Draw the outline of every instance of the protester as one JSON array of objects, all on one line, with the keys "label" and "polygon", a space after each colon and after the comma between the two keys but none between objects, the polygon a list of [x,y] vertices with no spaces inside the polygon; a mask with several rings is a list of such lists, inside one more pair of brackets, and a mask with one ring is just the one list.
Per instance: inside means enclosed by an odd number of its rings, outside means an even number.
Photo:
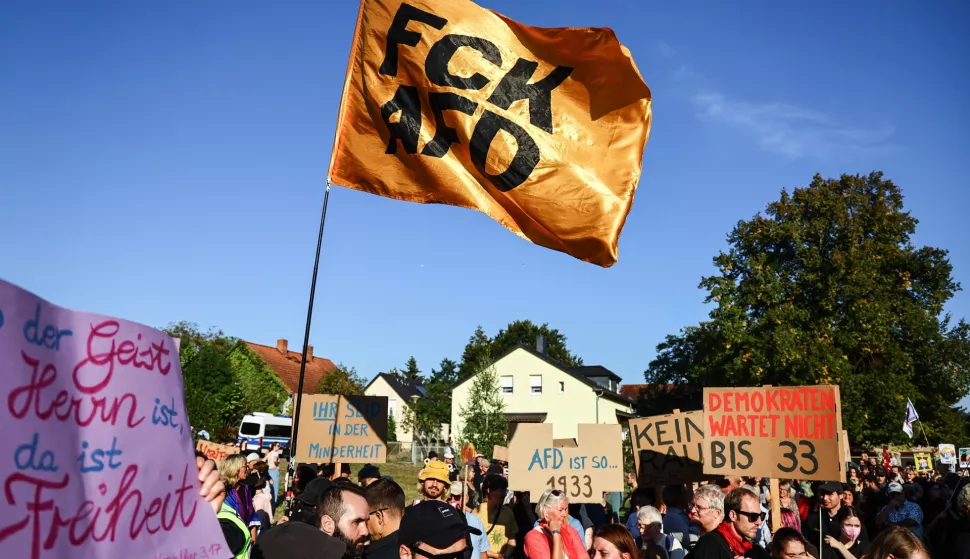
[{"label": "protester", "polygon": [[600,527],[594,535],[593,550],[590,559],[638,559],[639,554],[632,536],[622,525],[614,524]]},{"label": "protester", "polygon": [[724,519],[724,495],[718,485],[702,485],[694,492],[694,503],[690,510],[692,517],[692,524],[698,528],[700,536],[715,531]]},{"label": "protester", "polygon": [[311,525],[316,528],[319,528],[319,502],[325,491],[329,489],[332,484],[331,481],[325,478],[314,478],[305,487],[295,498],[291,508],[285,516],[280,519],[280,522],[298,522]]},{"label": "protester", "polygon": [[[252,549],[251,559],[340,559],[345,556],[346,546],[343,542],[308,524],[300,522],[290,522],[275,527],[261,534]],[[246,556],[241,554],[240,559]]]},{"label": "protester", "polygon": [[830,536],[837,539],[841,534],[841,527],[839,523],[838,516],[841,506],[842,483],[834,482],[820,484],[817,488],[817,494],[819,498],[820,510],[811,513],[804,523],[802,532],[806,539],[814,545],[818,545],[821,559],[839,559],[839,557],[831,546],[824,545],[825,538]]},{"label": "protester", "polygon": [[863,539],[862,520],[857,509],[850,506],[842,506],[837,516],[839,525],[841,529],[840,535],[836,537],[831,535],[825,537],[824,543],[836,551],[839,559],[859,559],[868,549],[869,543]]},{"label": "protester", "polygon": [[919,506],[911,500],[913,490],[906,491],[900,483],[892,483],[887,487],[890,500],[877,517],[877,527],[884,528],[890,525],[901,526],[910,529],[922,540],[923,534],[923,513]]},{"label": "protester", "polygon": [[358,472],[358,481],[361,486],[366,488],[367,487],[381,479],[381,473],[379,467],[369,464],[365,464]]},{"label": "protester", "polygon": [[666,507],[666,513],[663,517],[662,532],[674,537],[682,546],[689,547],[700,535],[699,530],[691,524],[691,520],[687,512],[693,499],[693,491],[688,487],[682,484],[665,486],[662,491],[662,499]]},{"label": "protester", "polygon": [[807,550],[808,548],[808,543],[799,531],[788,527],[782,527],[774,535],[770,550],[771,554],[771,559],[809,559],[810,555]]},{"label": "protester", "polygon": [[658,509],[649,505],[641,508],[638,512],[638,522],[637,526],[640,532],[642,544],[640,547],[643,559],[684,559],[685,551],[679,540],[671,534],[664,534],[664,519]]},{"label": "protester", "polygon": [[439,557],[454,559],[465,557],[470,543],[469,535],[481,535],[481,531],[468,525],[464,515],[444,502],[436,501],[423,501],[414,505],[407,510],[401,523],[398,535],[399,545],[399,559],[423,559]]},{"label": "protester", "polygon": [[965,484],[957,492],[954,505],[951,509],[946,511],[934,523],[934,529],[927,531],[932,536],[930,542],[933,546],[934,556],[943,557],[942,552],[947,551],[951,559],[970,559],[970,484]]},{"label": "protester", "polygon": [[368,507],[369,513],[366,525],[372,542],[366,547],[364,554],[365,559],[397,559],[399,554],[398,532],[405,510],[406,499],[404,491],[397,483],[387,480],[379,479],[367,485],[364,492]]},{"label": "protester", "polygon": [[801,521],[796,500],[793,497],[794,488],[793,483],[789,480],[783,480],[779,482],[778,494],[781,516],[781,526],[791,528],[801,534]]},{"label": "protester", "polygon": [[739,488],[731,491],[723,500],[723,521],[713,530],[700,537],[690,555],[690,559],[733,559],[740,556],[757,559],[770,557],[765,549],[753,544],[751,540],[757,536],[758,530],[766,516],[762,513],[760,499],[758,495],[745,488]]},{"label": "protester", "polygon": [[587,555],[587,548],[580,532],[571,522],[568,512],[568,501],[565,494],[558,490],[546,490],[540,498],[534,509],[538,518],[533,529],[526,534],[524,540],[524,553],[528,559],[584,559]]},{"label": "protester", "polygon": [[506,478],[494,474],[485,477],[482,484],[482,502],[472,511],[483,523],[489,536],[490,550],[487,554],[490,559],[499,559],[512,552],[512,548],[516,547],[515,537],[518,531],[518,525],[510,508],[503,503],[508,490],[508,482]]},{"label": "protester", "polygon": [[272,501],[274,508],[280,501],[280,482],[279,461],[281,453],[281,446],[279,442],[273,442],[271,447],[265,458],[268,468],[268,472],[269,476],[272,481],[271,485],[272,491]]},{"label": "protester", "polygon": [[[446,464],[439,461],[435,460],[428,463],[424,469],[419,472],[420,491],[425,499],[430,500],[445,500],[445,489],[450,487],[450,483]],[[416,500],[411,504],[417,504],[421,500]]]},{"label": "protester", "polygon": [[226,457],[219,465],[220,476],[227,489],[226,505],[236,512],[241,522],[249,528],[249,542],[255,539],[260,522],[255,513],[250,487],[240,482],[248,477],[249,470],[246,458],[241,454],[234,454]]},{"label": "protester", "polygon": [[637,512],[643,507],[653,504],[654,500],[652,491],[645,488],[634,490],[630,498],[630,512],[625,523],[626,527],[631,533],[638,547],[641,545],[641,537],[639,529],[637,527]]},{"label": "protester", "polygon": [[319,521],[318,526],[326,533],[342,541],[347,547],[343,557],[347,559],[358,559],[362,557],[365,545],[369,540],[369,534],[367,524],[369,518],[367,501],[362,488],[344,480],[332,483],[323,493],[320,499],[318,507]]},{"label": "protester", "polygon": [[[898,526],[892,526],[880,534],[873,540],[868,552],[863,555],[863,559],[930,559],[929,553],[920,538],[915,535],[911,530]],[[951,559],[949,557],[937,559]]]},{"label": "protester", "polygon": [[449,480],[453,483],[458,480],[459,474],[459,469],[454,460],[454,452],[450,446],[445,449],[444,455],[445,463],[448,468],[449,474]]},{"label": "protester", "polygon": [[467,525],[480,533],[470,538],[471,552],[471,559],[487,559],[487,554],[490,548],[489,538],[485,531],[482,521],[476,516],[470,512],[466,512],[464,504],[461,500],[460,486],[458,487],[457,500],[451,498],[455,495],[453,483],[448,492],[437,490],[445,483],[442,479],[446,473],[441,462],[437,462],[438,466],[434,466],[430,471],[425,471],[426,479],[422,481],[421,491],[426,500],[443,502],[447,501],[455,501],[447,503],[465,515]]}]

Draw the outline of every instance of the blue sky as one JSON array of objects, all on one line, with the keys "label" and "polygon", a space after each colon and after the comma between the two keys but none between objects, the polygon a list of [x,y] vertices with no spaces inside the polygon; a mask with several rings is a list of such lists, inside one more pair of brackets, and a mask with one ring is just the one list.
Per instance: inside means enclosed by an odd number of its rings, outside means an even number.
[{"label": "blue sky", "polygon": [[[956,279],[970,286],[970,156],[970,113],[967,108],[970,5],[959,2],[665,2],[641,0],[549,1],[482,0],[481,4],[532,26],[611,26],[630,49],[654,96],[654,123],[637,198],[621,238],[619,264],[605,270],[524,242],[481,214],[457,208],[408,204],[335,187],[331,196],[311,340],[316,353],[355,367],[367,378],[415,356],[425,372],[445,357],[457,358],[478,323],[492,333],[516,318],[550,323],[568,335],[570,346],[590,364],[603,364],[636,384],[664,336],[707,316],[698,286],[733,225],[763,209],[785,187],[805,186],[813,177],[882,170],[905,190],[907,208],[920,220],[915,242],[949,249]],[[185,319],[270,346],[281,336],[297,347],[302,340],[310,275],[335,119],[358,4],[335,0],[327,2],[3,2],[0,17],[0,276],[63,306],[127,318],[156,326]],[[962,291],[947,307],[956,317],[970,317],[970,295]]]}]

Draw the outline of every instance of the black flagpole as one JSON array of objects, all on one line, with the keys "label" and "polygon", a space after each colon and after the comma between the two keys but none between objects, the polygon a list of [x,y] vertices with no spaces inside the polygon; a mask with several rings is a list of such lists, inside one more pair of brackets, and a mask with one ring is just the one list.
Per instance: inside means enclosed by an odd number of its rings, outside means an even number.
[{"label": "black flagpole", "polygon": [[330,183],[328,179],[323,203],[314,264],[310,289],[306,325],[303,346],[298,387],[293,414],[293,431],[290,446],[290,473],[294,471],[294,456],[297,446],[300,411],[304,386],[306,363],[313,308],[324,229],[330,190]]}]

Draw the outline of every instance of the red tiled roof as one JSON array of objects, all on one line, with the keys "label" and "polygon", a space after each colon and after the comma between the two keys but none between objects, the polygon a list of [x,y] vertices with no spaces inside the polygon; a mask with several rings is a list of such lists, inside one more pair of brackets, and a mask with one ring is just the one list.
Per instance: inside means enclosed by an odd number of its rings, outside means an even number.
[{"label": "red tiled roof", "polygon": [[[294,394],[298,390],[301,359],[302,356],[300,352],[287,351],[285,355],[276,348],[250,342],[245,342],[249,348],[262,358],[271,369],[275,371],[289,391]],[[318,386],[324,375],[337,369],[335,365],[330,359],[313,356],[307,364],[305,372],[304,387],[304,393],[311,394],[318,394]]]}]

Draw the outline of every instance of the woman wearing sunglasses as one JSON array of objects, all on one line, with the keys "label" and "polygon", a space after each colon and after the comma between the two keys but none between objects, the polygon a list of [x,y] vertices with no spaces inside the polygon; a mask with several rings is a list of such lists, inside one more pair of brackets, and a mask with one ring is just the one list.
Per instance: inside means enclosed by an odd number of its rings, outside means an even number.
[{"label": "woman wearing sunglasses", "polygon": [[535,510],[540,522],[525,536],[524,545],[524,551],[527,559],[588,559],[588,554],[583,539],[573,526],[569,522],[567,495],[558,490],[546,490],[539,499]]}]

